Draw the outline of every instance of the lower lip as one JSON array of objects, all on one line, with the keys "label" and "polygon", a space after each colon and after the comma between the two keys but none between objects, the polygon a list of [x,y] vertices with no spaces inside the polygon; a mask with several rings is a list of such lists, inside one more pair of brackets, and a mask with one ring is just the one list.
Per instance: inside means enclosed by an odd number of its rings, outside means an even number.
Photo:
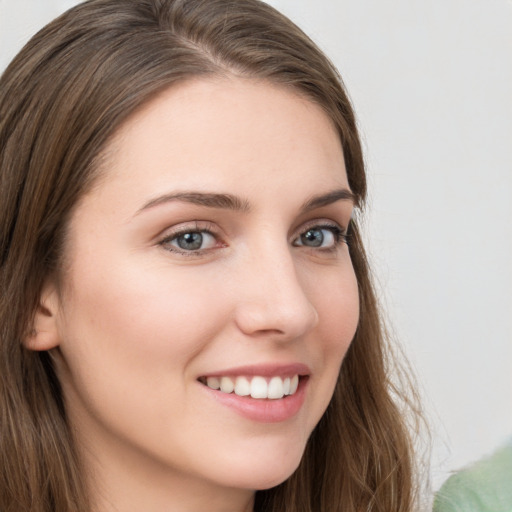
[{"label": "lower lip", "polygon": [[293,395],[286,396],[281,399],[256,399],[246,396],[242,397],[233,393],[224,393],[218,390],[214,390],[202,384],[201,385],[209,394],[221,404],[230,408],[240,415],[253,421],[264,423],[276,423],[285,421],[291,418],[297,414],[304,403],[307,385],[308,381],[308,377],[300,377],[299,384],[297,390]]}]

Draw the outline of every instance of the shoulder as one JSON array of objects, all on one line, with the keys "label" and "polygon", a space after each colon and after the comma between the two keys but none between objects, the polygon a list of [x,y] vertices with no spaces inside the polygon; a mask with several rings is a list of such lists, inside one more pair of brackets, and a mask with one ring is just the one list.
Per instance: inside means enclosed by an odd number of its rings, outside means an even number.
[{"label": "shoulder", "polygon": [[436,495],[434,506],[434,512],[512,512],[512,442],[491,456],[476,463],[472,466],[451,476]]}]

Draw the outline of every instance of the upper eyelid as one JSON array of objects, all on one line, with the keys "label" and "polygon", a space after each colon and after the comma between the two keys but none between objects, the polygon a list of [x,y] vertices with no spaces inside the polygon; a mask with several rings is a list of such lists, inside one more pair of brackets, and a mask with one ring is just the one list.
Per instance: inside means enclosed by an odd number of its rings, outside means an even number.
[{"label": "upper eyelid", "polygon": [[180,235],[185,233],[192,232],[206,232],[211,234],[215,236],[221,236],[217,233],[221,230],[215,227],[215,224],[209,221],[193,220],[194,221],[183,222],[178,224],[174,226],[168,227],[160,232],[160,233],[156,238],[163,240],[169,239]]},{"label": "upper eyelid", "polygon": [[[162,233],[164,234],[157,238],[156,245],[161,248],[170,253],[173,253],[185,257],[198,257],[215,249],[215,247],[200,249],[185,250],[177,246],[171,245],[171,242],[185,234],[194,232],[207,233],[214,238],[216,244],[220,243],[219,249],[225,247],[220,236],[211,230],[197,225],[193,227],[189,226],[184,226],[180,228],[172,228],[171,233],[167,230]],[[168,243],[172,248],[168,247]]]},{"label": "upper eyelid", "polygon": [[328,227],[339,229],[343,235],[346,235],[348,231],[348,224],[346,227],[342,224],[336,221],[325,218],[320,219],[315,219],[304,223],[293,232],[292,238],[295,238],[306,230],[317,227],[318,228],[330,228]]}]

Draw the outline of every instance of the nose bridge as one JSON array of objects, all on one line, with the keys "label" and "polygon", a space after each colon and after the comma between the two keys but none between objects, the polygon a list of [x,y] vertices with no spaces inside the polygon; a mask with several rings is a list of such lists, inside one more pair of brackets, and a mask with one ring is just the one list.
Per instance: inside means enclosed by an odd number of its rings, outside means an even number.
[{"label": "nose bridge", "polygon": [[292,339],[302,335],[315,326],[318,320],[317,312],[308,295],[307,290],[301,280],[291,248],[288,243],[273,243],[267,239],[265,243],[259,244],[257,251],[251,251],[244,265],[244,272],[246,287],[243,299],[238,303],[237,314],[238,325],[246,334],[267,333],[278,334],[281,338]]}]

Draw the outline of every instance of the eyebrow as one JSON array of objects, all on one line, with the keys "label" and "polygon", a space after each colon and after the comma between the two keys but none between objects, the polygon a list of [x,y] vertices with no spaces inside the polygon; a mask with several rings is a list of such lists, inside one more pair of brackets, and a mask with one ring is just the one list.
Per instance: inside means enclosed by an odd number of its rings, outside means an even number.
[{"label": "eyebrow", "polygon": [[341,200],[351,202],[354,206],[358,206],[358,199],[356,195],[351,191],[347,189],[339,189],[331,191],[325,194],[317,195],[312,197],[304,203],[301,209],[304,213],[312,210],[326,206]]},{"label": "eyebrow", "polygon": [[236,196],[230,194],[218,193],[188,192],[178,192],[164,195],[151,200],[138,210],[137,214],[145,210],[150,209],[156,206],[167,203],[177,201],[185,202],[205,207],[232,210],[242,212],[248,212],[250,208],[248,201],[243,200]]},{"label": "eyebrow", "polygon": [[[141,208],[137,211],[136,215],[146,210],[151,209],[162,204],[178,201],[189,203],[210,208],[225,209],[246,213],[250,212],[250,205],[248,201],[232,194],[195,192],[190,191],[167,194],[158,197],[149,201]],[[302,205],[301,210],[303,213],[326,206],[341,200],[348,201],[357,206],[357,198],[355,194],[347,189],[337,189],[324,194],[317,195],[310,198]]]}]

